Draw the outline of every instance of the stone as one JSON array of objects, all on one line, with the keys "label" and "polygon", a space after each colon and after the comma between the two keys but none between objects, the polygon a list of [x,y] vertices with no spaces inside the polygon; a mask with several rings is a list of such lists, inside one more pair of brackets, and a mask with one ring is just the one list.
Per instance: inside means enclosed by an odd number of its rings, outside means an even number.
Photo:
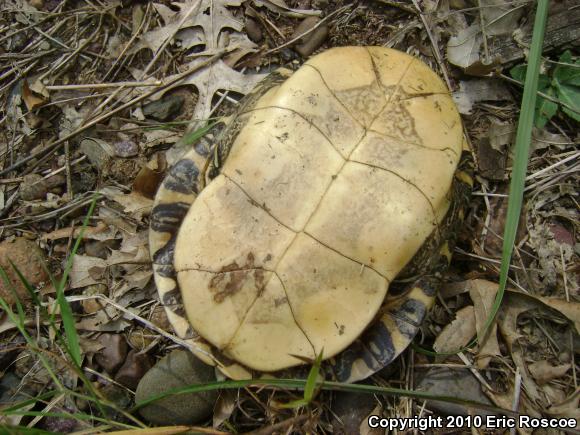
[{"label": "stone", "polygon": [[129,158],[137,156],[139,152],[139,148],[138,144],[133,141],[129,140],[122,140],[114,144],[115,155],[122,158]]},{"label": "stone", "polygon": [[[137,403],[171,389],[202,383],[212,382],[216,381],[214,368],[203,363],[190,352],[185,350],[175,350],[159,361],[142,379],[137,388],[135,399]],[[195,424],[206,420],[211,414],[218,395],[218,391],[208,391],[200,393],[193,393],[168,396],[143,407],[139,411],[142,416],[151,423],[159,425],[180,425]]]},{"label": "stone", "polygon": [[[433,395],[446,396],[492,405],[491,401],[484,395],[480,384],[476,378],[466,369],[457,369],[455,370],[444,367],[435,367],[428,370],[427,374],[419,383],[417,387],[417,391],[426,392]],[[440,401],[428,401],[426,406],[430,409],[448,415],[470,415],[469,410],[465,406],[457,404]],[[476,415],[486,416],[493,414],[481,409],[473,410]]]},{"label": "stone", "polygon": [[[25,278],[32,287],[36,287],[41,284],[49,281],[49,277],[43,266],[47,262],[44,253],[35,242],[19,237],[12,241],[6,240],[0,243],[0,265],[6,273],[11,286],[16,292],[20,300],[23,301],[30,299],[30,295],[22,282],[16,273],[10,262],[12,262]],[[12,304],[16,302],[13,294],[2,278],[0,281],[0,295],[8,304]]]},{"label": "stone", "polygon": [[180,95],[172,95],[148,104],[143,107],[143,113],[146,117],[161,121],[166,121],[173,120],[179,113],[184,103],[184,97]]},{"label": "stone", "polygon": [[6,372],[0,379],[0,408],[2,405],[7,406],[28,399],[28,397],[20,391],[20,385],[21,379],[12,372]]},{"label": "stone", "polygon": [[363,433],[361,427],[365,428],[367,434],[382,433],[371,428],[368,424],[367,418],[373,411],[378,403],[373,395],[348,392],[339,392],[334,395],[334,399],[332,403],[332,413],[336,418],[332,419],[333,434],[350,434]]}]

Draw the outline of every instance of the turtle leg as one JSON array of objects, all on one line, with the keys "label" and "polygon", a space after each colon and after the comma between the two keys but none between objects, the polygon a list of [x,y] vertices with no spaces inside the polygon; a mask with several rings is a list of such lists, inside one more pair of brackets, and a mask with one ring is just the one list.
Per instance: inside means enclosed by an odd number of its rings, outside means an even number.
[{"label": "turtle leg", "polygon": [[198,357],[208,364],[215,364],[212,358],[209,347],[192,329],[187,319],[177,281],[177,277],[173,260],[177,235],[179,228],[189,209],[200,191],[201,179],[201,168],[207,159],[209,152],[200,142],[195,147],[188,152],[171,167],[158,190],[150,217],[150,230],[149,234],[150,248],[155,280],[161,303],[176,334],[180,338],[189,342]]}]

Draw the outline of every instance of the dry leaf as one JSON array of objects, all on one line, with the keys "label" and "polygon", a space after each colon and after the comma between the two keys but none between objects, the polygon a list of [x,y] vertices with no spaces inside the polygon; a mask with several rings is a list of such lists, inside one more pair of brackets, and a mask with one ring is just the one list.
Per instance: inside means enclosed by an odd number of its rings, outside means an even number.
[{"label": "dry leaf", "polygon": [[[481,19],[478,18],[471,26],[459,29],[456,34],[449,39],[447,46],[447,53],[449,62],[455,65],[466,69],[474,65],[479,64],[477,69],[480,70],[488,64],[494,63],[494,59],[484,59],[481,52],[483,44],[484,36],[490,45],[493,41],[493,36],[498,36],[511,33],[515,29],[524,9],[520,7],[513,7],[513,2],[505,0],[480,0],[477,12],[481,15]],[[482,31],[481,23],[483,23],[484,31]]]},{"label": "dry leaf", "polygon": [[213,428],[217,428],[222,425],[222,423],[230,418],[236,406],[237,396],[233,391],[227,390],[223,390],[220,395],[216,404],[214,407],[213,418]]},{"label": "dry leaf", "polygon": [[485,337],[482,337],[483,332],[491,313],[498,289],[498,285],[489,281],[477,279],[469,282],[469,293],[474,305],[477,332],[479,345],[478,352],[478,357],[476,363],[479,369],[486,369],[492,357],[501,355],[497,338],[497,325],[493,324]]},{"label": "dry leaf", "polygon": [[134,218],[138,220],[142,220],[142,217],[149,214],[153,205],[153,200],[145,197],[140,194],[135,192],[132,192],[128,194],[118,195],[114,195],[110,198],[124,207],[124,211],[129,214]]},{"label": "dry leaf", "polygon": [[[555,308],[545,302],[552,302],[547,298],[540,298],[525,294],[513,291],[508,291],[505,296],[501,311],[498,316],[498,324],[515,364],[520,370],[522,381],[527,395],[533,403],[536,403],[544,409],[549,403],[545,394],[536,384],[530,373],[530,371],[524,357],[525,352],[522,336],[517,329],[518,317],[523,313],[540,308],[548,310]],[[578,317],[572,317],[577,316],[579,304],[571,302],[567,303],[571,308],[566,313],[559,311],[566,316],[572,316],[571,321],[577,321]]]},{"label": "dry leaf", "polygon": [[[89,239],[102,241],[114,239],[117,233],[117,230],[111,226],[109,226],[102,222],[100,222],[94,227],[86,227],[83,235],[83,239]],[[68,227],[56,230],[52,232],[43,234],[41,238],[44,240],[48,240],[52,241],[71,237],[76,238],[80,235],[81,227],[76,227],[74,228]]]},{"label": "dry leaf", "polygon": [[104,332],[121,332],[131,325],[131,323],[123,318],[117,309],[109,305],[105,305],[104,308],[94,314],[89,316],[85,316],[79,321],[75,323],[75,328],[78,330],[97,331]]},{"label": "dry leaf", "polygon": [[452,36],[449,40],[447,46],[447,55],[449,62],[459,67],[466,68],[480,60],[480,50],[483,40],[479,24],[475,24],[465,29],[461,29],[456,36]]},{"label": "dry leaf", "polygon": [[516,127],[514,124],[508,123],[503,123],[495,118],[492,118],[487,136],[488,137],[490,146],[495,150],[504,153],[506,146],[513,144],[515,139]]},{"label": "dry leaf", "polygon": [[538,383],[539,385],[543,385],[551,381],[551,380],[559,378],[565,375],[567,371],[571,368],[571,364],[565,364],[557,366],[553,366],[546,360],[542,360],[533,363],[528,366],[529,371],[533,377]]},{"label": "dry leaf", "polygon": [[580,332],[580,303],[572,301],[568,301],[561,299],[555,298],[541,297],[536,298],[546,305],[560,312],[571,321],[572,321],[575,327],[577,335]]},{"label": "dry leaf", "polygon": [[22,97],[28,110],[31,111],[40,106],[41,106],[47,102],[47,100],[36,95],[32,92],[26,80],[24,80],[23,83],[22,93]]},{"label": "dry leaf", "polygon": [[453,93],[453,98],[461,114],[471,114],[473,109],[473,104],[483,101],[497,101],[512,100],[511,95],[505,84],[501,81],[487,78],[488,79],[474,79],[460,82],[460,89]]},{"label": "dry leaf", "polygon": [[281,14],[293,18],[302,18],[310,16],[320,16],[323,11],[316,10],[293,9],[287,6],[283,0],[254,0],[253,2],[256,7],[265,7],[271,11],[275,13]]},{"label": "dry leaf", "polygon": [[69,275],[70,285],[71,289],[83,287],[93,284],[99,283],[104,281],[104,276],[107,266],[107,262],[100,258],[76,254],[73,259],[73,264]]},{"label": "dry leaf", "polygon": [[[183,81],[175,85],[176,87],[189,84],[196,87],[199,94],[198,101],[193,114],[193,119],[197,121],[202,121],[206,120],[210,117],[211,109],[211,102],[217,91],[231,91],[245,95],[251,91],[261,79],[262,80],[267,74],[243,74],[230,68],[222,60],[218,60],[211,65],[196,71],[190,75]],[[194,67],[206,59],[198,58],[184,66],[186,70]],[[167,80],[171,80],[170,76]],[[169,87],[165,92],[169,91]]]},{"label": "dry leaf", "polygon": [[241,1],[231,0],[202,0],[200,6],[193,11],[190,10],[196,4],[198,0],[188,0],[171,4],[181,9],[177,12],[164,5],[157,3],[153,5],[164,22],[163,26],[145,33],[141,37],[141,44],[137,46],[137,50],[145,46],[156,52],[170,38],[174,37],[180,41],[183,49],[188,49],[197,45],[205,45],[205,49],[209,52],[219,47],[219,39],[221,32],[225,29],[230,29],[239,32],[243,29],[243,22],[235,18],[227,8],[229,6],[239,6]]},{"label": "dry leaf", "polygon": [[439,353],[443,353],[453,351],[468,344],[471,339],[476,335],[475,311],[473,306],[467,306],[457,311],[455,320],[445,327],[437,337],[433,346],[435,351]]}]

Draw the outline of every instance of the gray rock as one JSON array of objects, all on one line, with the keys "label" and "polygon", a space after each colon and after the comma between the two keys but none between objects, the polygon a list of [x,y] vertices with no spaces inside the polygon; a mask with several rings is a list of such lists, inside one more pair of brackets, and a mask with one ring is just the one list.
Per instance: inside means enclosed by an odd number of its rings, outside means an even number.
[{"label": "gray rock", "polygon": [[[337,392],[334,397],[331,408],[335,417],[332,421],[333,433],[341,435],[361,433],[361,425],[365,425],[368,433],[375,433],[366,423],[366,419],[371,413],[377,404],[377,402],[373,395],[349,392]],[[384,433],[384,429],[381,431]]]},{"label": "gray rock", "polygon": [[[491,401],[484,395],[480,384],[476,378],[466,369],[453,369],[442,367],[435,367],[430,369],[422,380],[418,383],[417,390],[440,396],[448,396],[471,401],[492,405]],[[469,415],[468,409],[462,405],[439,401],[428,401],[427,406],[431,409],[446,415]],[[474,409],[473,412],[477,415],[485,416],[493,414],[481,409]]]},{"label": "gray rock", "polygon": [[[193,356],[191,352],[184,350],[175,350],[163,358],[150,370],[144,376],[137,387],[135,399],[137,403],[171,389],[196,384],[216,381],[214,369]],[[169,396],[152,403],[140,409],[140,414],[151,423],[159,425],[180,425],[195,424],[208,418],[211,414],[218,395],[217,390],[208,392],[184,394]]]},{"label": "gray rock", "polygon": [[137,156],[139,152],[139,148],[138,144],[130,140],[123,140],[114,144],[115,152],[116,156],[123,158],[128,158]]},{"label": "gray rock", "polygon": [[20,378],[11,372],[6,372],[0,379],[0,405],[9,406],[20,401],[28,400],[28,397],[19,390],[20,382],[21,382]]},{"label": "gray rock", "polygon": [[143,107],[143,114],[147,117],[155,119],[159,121],[164,121],[171,120],[179,114],[184,103],[184,97],[179,95],[172,95],[163,98],[163,99],[148,104]]},{"label": "gray rock", "polygon": [[82,154],[86,155],[91,164],[101,171],[111,160],[115,154],[114,148],[106,141],[96,138],[84,138],[80,144],[80,150]]}]

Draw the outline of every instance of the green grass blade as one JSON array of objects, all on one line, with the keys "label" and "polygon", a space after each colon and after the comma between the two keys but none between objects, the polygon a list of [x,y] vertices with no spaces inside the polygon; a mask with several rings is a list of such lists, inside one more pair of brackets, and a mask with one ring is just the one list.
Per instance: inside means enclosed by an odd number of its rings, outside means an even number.
[{"label": "green grass blade", "polygon": [[34,288],[24,276],[15,264],[10,260],[9,261],[11,266],[17,275],[19,279],[24,286],[31,298],[35,306],[40,307],[41,305],[40,301],[34,289]]},{"label": "green grass blade", "polygon": [[[316,383],[317,388],[328,391],[354,392],[368,394],[381,394],[399,397],[409,397],[420,400],[435,400],[459,404],[476,409],[484,409],[496,413],[511,416],[517,416],[518,412],[502,409],[495,406],[448,396],[443,396],[433,395],[425,392],[363,384],[351,384],[327,381],[321,381]],[[223,381],[200,384],[172,389],[143,401],[136,404],[131,413],[142,407],[168,396],[179,394],[195,393],[207,391],[244,388],[251,386],[265,386],[273,388],[296,389],[304,389],[306,386],[306,381],[297,379],[249,379],[251,380],[233,381]]]},{"label": "green grass blade", "polygon": [[66,300],[64,293],[69,273],[72,268],[74,258],[82,240],[86,228],[93,213],[98,197],[95,193],[87,214],[84,219],[82,226],[66,264],[62,278],[56,289],[57,297],[57,301],[59,305],[69,351],[71,357],[77,366],[81,367],[81,354],[78,335],[75,326],[74,318],[70,306]]},{"label": "green grass blade", "polygon": [[302,399],[295,400],[290,402],[286,404],[280,405],[281,408],[298,408],[303,406],[307,406],[312,400],[315,394],[317,386],[317,381],[319,376],[322,359],[323,351],[321,351],[315,360],[310,370],[304,386],[304,394]]},{"label": "green grass blade", "polygon": [[18,314],[18,319],[11,310],[8,310],[8,303],[4,301],[4,299],[0,297],[2,304],[3,309],[8,313],[8,312],[12,313],[11,321],[17,326],[19,330],[24,327],[25,323],[25,313],[18,294],[16,290],[12,284],[6,272],[3,267],[0,267],[0,278],[4,281],[5,285],[9,290],[12,294],[14,299]]},{"label": "green grass blade", "polygon": [[319,376],[323,354],[322,350],[317,357],[312,367],[309,372],[306,383],[304,391],[304,400],[309,403],[313,399],[317,383],[318,376]]},{"label": "green grass blade", "polygon": [[185,134],[181,141],[185,144],[190,145],[194,144],[204,136],[215,126],[217,122],[213,122],[205,124],[206,125],[195,130],[191,132]]},{"label": "green grass blade", "polygon": [[[502,258],[500,270],[500,280],[497,294],[489,316],[479,337],[486,337],[500,309],[504,295],[520,216],[522,208],[526,174],[533,127],[534,123],[542,49],[549,4],[548,0],[538,0],[528,65],[526,70],[523,96],[515,143],[515,152],[509,192],[508,207],[503,239]],[[436,352],[425,349],[413,342],[412,347],[418,352],[432,356],[449,356],[465,351],[478,343],[478,337],[475,338],[465,346],[449,352]]]},{"label": "green grass blade", "polygon": [[542,51],[549,4],[549,0],[539,0],[536,13],[525,81],[519,120],[516,136],[514,162],[511,177],[506,222],[503,236],[502,259],[500,270],[499,288],[489,317],[486,322],[482,336],[485,336],[492,325],[501,306],[506,287],[513,250],[516,240],[518,226],[522,209],[525,183],[534,119]]}]

